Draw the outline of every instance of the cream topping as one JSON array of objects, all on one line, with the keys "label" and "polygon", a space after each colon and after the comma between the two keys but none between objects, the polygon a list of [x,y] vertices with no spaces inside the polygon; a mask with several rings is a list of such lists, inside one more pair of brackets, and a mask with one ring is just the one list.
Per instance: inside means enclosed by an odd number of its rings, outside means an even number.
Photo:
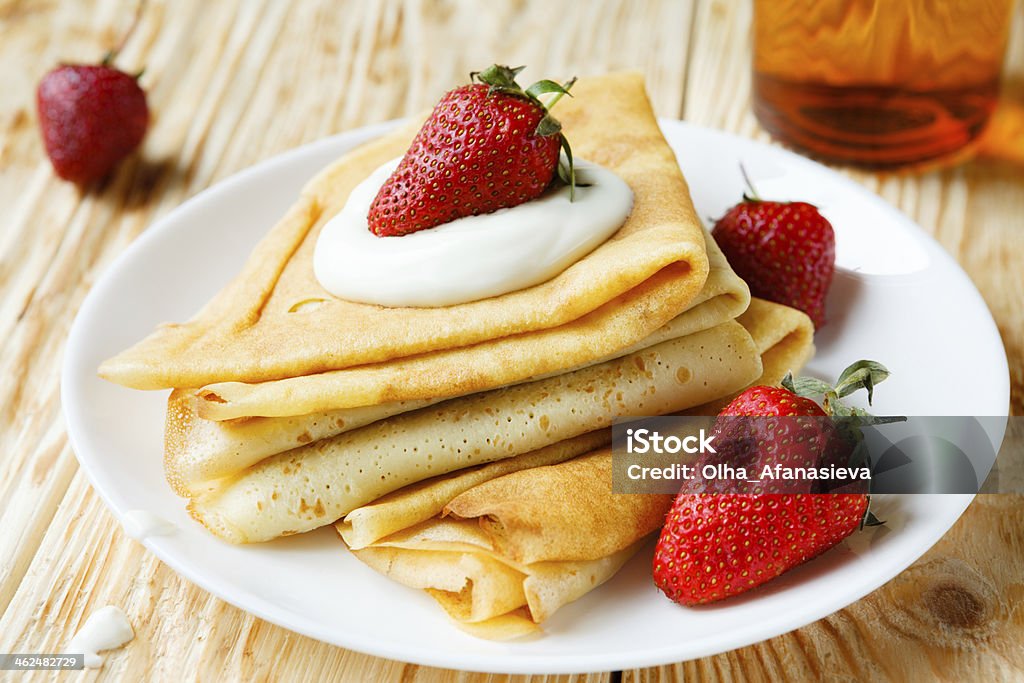
[{"label": "cream topping", "polygon": [[536,200],[488,214],[466,217],[429,229],[398,237],[378,237],[368,230],[367,215],[373,198],[401,160],[395,159],[381,166],[353,190],[343,210],[324,225],[314,252],[314,273],[322,286],[337,297],[352,301],[390,306],[434,307],[469,302],[533,286],[553,278],[608,239],[624,223],[632,207],[633,196],[630,187],[613,172],[577,158],[575,165],[578,185],[572,202],[568,186],[556,185]]}]

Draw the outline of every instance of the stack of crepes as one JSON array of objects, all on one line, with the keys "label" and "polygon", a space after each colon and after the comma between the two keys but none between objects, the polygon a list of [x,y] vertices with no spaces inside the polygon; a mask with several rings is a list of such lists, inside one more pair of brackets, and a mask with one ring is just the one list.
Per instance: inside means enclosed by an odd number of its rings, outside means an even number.
[{"label": "stack of crepes", "polygon": [[607,429],[616,418],[685,411],[728,397],[760,378],[774,381],[785,369],[797,369],[812,352],[810,321],[792,309],[754,301],[700,224],[672,150],[661,134],[638,73],[621,73],[580,80],[557,110],[575,154],[612,170],[630,185],[635,197],[632,212],[617,234],[554,278],[534,287],[474,302],[438,308],[390,308],[339,300],[321,288],[312,271],[313,251],[321,226],[342,208],[351,189],[382,164],[403,154],[419,126],[415,122],[345,155],[309,182],[297,202],[260,243],[239,275],[188,323],[163,325],[145,340],[101,365],[101,376],[138,390],[170,388],[165,433],[165,467],[171,487],[188,499],[190,513],[214,534],[235,544],[263,541],[339,522],[344,537],[366,563],[402,582],[430,590],[455,618],[494,638],[516,635],[611,576],[660,524],[668,502],[665,497],[611,495]]}]

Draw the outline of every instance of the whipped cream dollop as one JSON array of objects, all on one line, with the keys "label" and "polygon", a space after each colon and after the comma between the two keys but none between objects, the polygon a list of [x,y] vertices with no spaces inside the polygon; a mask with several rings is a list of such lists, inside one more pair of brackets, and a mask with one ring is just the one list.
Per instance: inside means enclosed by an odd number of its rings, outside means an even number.
[{"label": "whipped cream dollop", "polygon": [[108,605],[91,614],[82,627],[73,637],[65,649],[66,654],[84,654],[84,666],[88,668],[100,668],[103,664],[104,658],[98,652],[119,648],[134,638],[133,629],[125,613],[118,606]]},{"label": "whipped cream dollop", "polygon": [[436,227],[402,236],[378,237],[369,230],[367,219],[369,208],[382,185],[401,161],[396,158],[378,168],[352,191],[343,210],[324,225],[314,251],[314,272],[321,285],[334,296],[352,301],[390,306],[431,307],[465,303],[529,287],[550,280],[605,241],[621,227],[632,209],[633,195],[629,186],[613,172],[576,158],[575,171],[578,184],[571,202],[569,186],[558,184],[533,201],[487,214],[461,218]]}]

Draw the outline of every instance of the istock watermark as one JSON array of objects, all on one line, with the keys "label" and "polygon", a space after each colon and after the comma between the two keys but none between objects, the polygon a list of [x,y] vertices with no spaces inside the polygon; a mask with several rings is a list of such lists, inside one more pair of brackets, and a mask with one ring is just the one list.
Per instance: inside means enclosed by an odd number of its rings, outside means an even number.
[{"label": "istock watermark", "polygon": [[701,428],[698,434],[691,434],[680,437],[674,434],[664,436],[657,431],[644,428],[626,428],[627,451],[634,454],[659,453],[670,453],[674,454],[684,452],[689,454],[704,453],[717,453],[711,444],[715,437],[707,435],[705,429]]},{"label": "istock watermark", "polygon": [[700,417],[664,416],[617,422],[613,427],[613,490],[617,493],[675,493],[681,490],[711,493],[840,493],[859,492],[907,494],[930,493],[1024,492],[1024,418],[997,416],[825,417]]}]

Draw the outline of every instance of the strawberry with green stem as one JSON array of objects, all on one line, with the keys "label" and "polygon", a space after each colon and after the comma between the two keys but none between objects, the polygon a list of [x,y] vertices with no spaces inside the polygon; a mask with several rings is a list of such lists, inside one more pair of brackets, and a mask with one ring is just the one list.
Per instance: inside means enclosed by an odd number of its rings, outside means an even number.
[{"label": "strawberry with green stem", "polygon": [[[524,89],[514,80],[522,68],[493,65],[483,71],[471,73],[471,82],[444,95],[420,130],[399,165],[378,191],[367,216],[370,230],[378,236],[399,236],[434,227],[462,217],[483,214],[525,203],[540,196],[558,173],[573,194],[576,185],[571,149],[559,123],[548,110],[563,96],[569,94],[575,78],[563,84],[544,79]],[[541,95],[554,94],[546,103],[540,100]],[[566,162],[560,162],[561,151],[565,153]]]},{"label": "strawberry with green stem", "polygon": [[[671,599],[683,605],[704,604],[737,595],[764,583],[830,548],[861,527],[881,523],[870,513],[867,493],[714,493],[715,483],[703,481],[683,488],[667,516],[655,552],[653,567],[654,583]],[[835,386],[812,378],[794,379],[788,374],[782,387],[755,386],[746,390],[721,411],[719,420],[728,420],[715,435],[718,454],[729,455],[731,447],[757,468],[783,461],[796,466],[817,466],[831,459],[844,466],[856,453],[856,446],[848,440],[852,436],[830,422],[830,414],[853,418],[856,424],[879,423],[902,418],[873,418],[864,410],[844,407],[840,399],[863,387],[871,399],[874,386],[890,375],[882,365],[872,361],[859,361],[845,370]],[[733,480],[725,491],[743,491],[744,482]],[[806,395],[823,395],[827,404],[825,410]],[[773,421],[737,419],[766,416],[784,419]]]},{"label": "strawberry with green stem", "polygon": [[741,169],[750,194],[744,194],[743,201],[729,209],[717,222],[711,233],[734,270],[748,284],[752,295],[803,310],[818,329],[825,323],[825,300],[834,274],[835,262],[835,239],[833,227],[814,205],[804,202],[785,202],[762,200],[757,194],[745,170]]}]

